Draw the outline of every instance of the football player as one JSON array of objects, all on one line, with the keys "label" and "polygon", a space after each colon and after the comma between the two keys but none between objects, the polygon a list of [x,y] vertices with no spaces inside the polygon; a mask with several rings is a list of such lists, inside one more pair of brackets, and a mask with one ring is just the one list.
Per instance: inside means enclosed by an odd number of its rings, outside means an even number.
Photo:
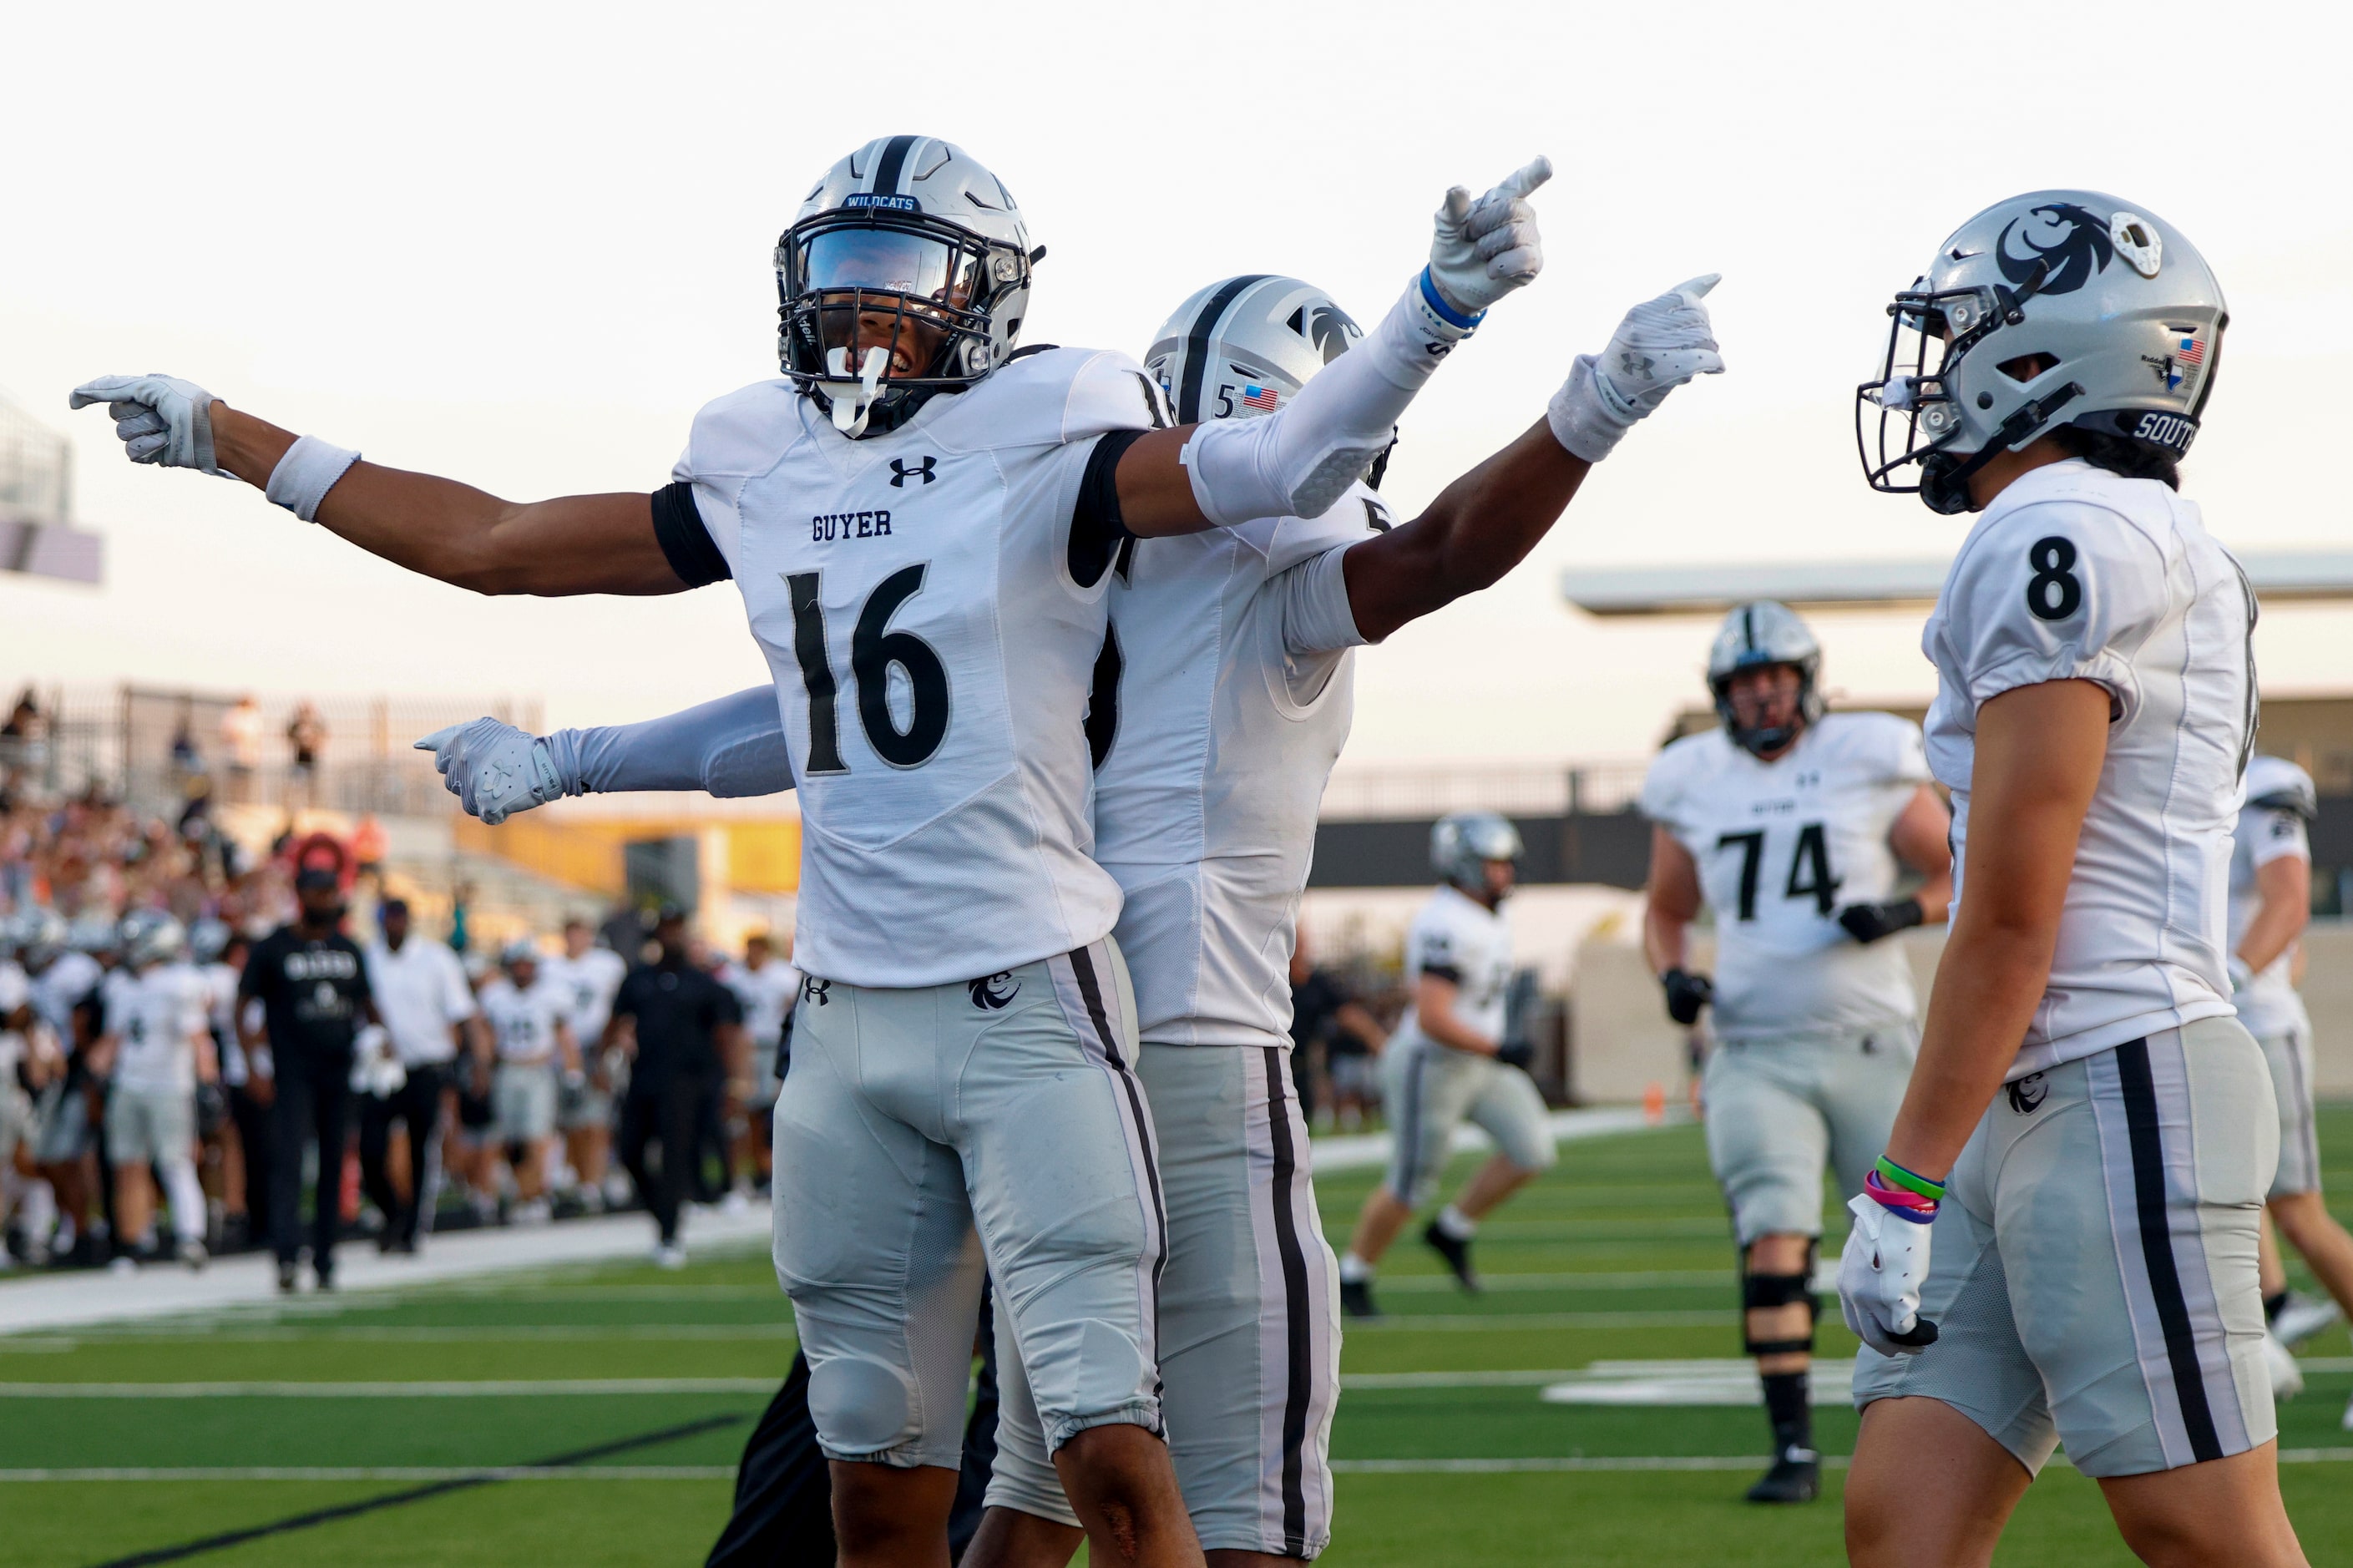
[{"label": "football player", "polygon": [[[1787,606],[1765,600],[1734,608],[1711,646],[1706,676],[1721,727],[1673,742],[1651,765],[1640,804],[1653,824],[1644,938],[1673,1020],[1690,1026],[1712,1000],[1715,1042],[1702,1080],[1711,1166],[1726,1196],[1740,1252],[1745,1350],[1757,1360],[1774,1444],[1773,1467],[1746,1494],[1757,1502],[1808,1501],[1820,1494],[1820,1464],[1812,1444],[1808,1370],[1817,1310],[1809,1281],[1820,1237],[1826,1163],[1850,1190],[1885,1146],[1915,1049],[1916,1000],[1901,945],[1883,940],[1912,925],[1943,921],[1949,891],[1948,814],[1929,781],[1918,727],[1892,714],[1824,711],[1817,640]],[[1714,910],[1716,948],[1713,978],[1689,971],[1685,933],[1704,907]],[[1898,898],[1898,879],[1906,868],[1923,880],[1915,891]]]},{"label": "football player", "polygon": [[[1181,1490],[1203,1544],[1221,1565],[1313,1557],[1328,1539],[1333,1491],[1325,1450],[1337,1385],[1335,1265],[1317,1220],[1288,1037],[1288,964],[1323,787],[1352,718],[1352,648],[1499,578],[1532,547],[1615,439],[1684,380],[1722,368],[1700,297],[1714,281],[1702,279],[1633,310],[1603,356],[1581,358],[1546,418],[1401,527],[1370,487],[1356,486],[1324,519],[1270,518],[1219,533],[1138,542],[1115,563],[1110,622],[1085,713],[1096,770],[1093,855],[1122,887],[1118,937],[1133,959],[1142,1077],[1158,1125],[1170,1254],[1159,1281],[1163,1396]],[[446,758],[449,785],[488,812],[535,804],[512,783],[553,774],[559,792],[701,787],[736,792],[791,787],[774,702],[760,688],[662,721],[537,740],[510,731],[495,762]],[[1164,326],[1146,360],[1181,421],[1254,417],[1282,406],[1361,334],[1328,295],[1295,279],[1250,274],[1200,289]],[[1075,1547],[1076,1520],[1050,1465],[1033,1397],[1009,1337],[1000,1331],[1001,1408],[990,1511],[967,1563],[1063,1563]]]},{"label": "football player", "polygon": [[773,671],[805,826],[796,1068],[777,1105],[776,1259],[809,1354],[811,1411],[831,1460],[844,1563],[928,1559],[943,1539],[960,1455],[962,1411],[986,1253],[1062,1479],[1101,1551],[1142,1563],[1200,1561],[1164,1446],[1155,1361],[1155,1288],[1166,1238],[1150,1120],[1134,1070],[1134,1000],[1111,938],[1119,886],[1088,858],[1089,752],[1077,725],[1106,628],[1112,563],[1128,541],[1328,511],[1386,446],[1398,414],[1491,305],[1533,279],[1542,260],[1528,195],[1550,172],[1539,160],[1477,201],[1458,187],[1440,206],[1430,261],[1367,339],[1271,418],[1172,426],[1158,387],[1124,355],[1061,349],[1015,358],[1037,250],[1003,182],[955,146],[926,136],[888,136],[862,146],[819,178],[776,247],[784,374],[706,406],[665,489],[514,505],[452,482],[360,462],[356,454],[275,428],[169,376],[107,378],[76,390],[76,403],[106,402],[132,458],[243,477],[305,519],[425,574],[489,592],[664,594],[733,577]]},{"label": "football player", "polygon": [[555,1131],[559,1089],[581,1087],[581,1057],[571,1022],[576,1002],[573,992],[554,974],[543,973],[538,947],[525,939],[509,942],[499,956],[501,973],[484,985],[479,997],[480,1011],[491,1035],[497,1064],[492,1082],[497,1142],[505,1149],[512,1166],[519,1205],[512,1216],[520,1223],[544,1223],[550,1216],[545,1194],[546,1163]]},{"label": "football player", "polygon": [[612,947],[598,944],[588,921],[575,915],[565,921],[562,933],[565,951],[546,962],[546,969],[568,998],[566,1019],[585,1068],[576,1084],[567,1079],[559,1099],[557,1122],[565,1144],[566,1160],[575,1178],[577,1196],[590,1213],[600,1211],[607,1200],[607,1185],[616,1178],[610,1169],[615,1112],[610,1054],[600,1049],[616,995],[629,965]]},{"label": "football player", "polygon": [[[2280,1151],[2276,1173],[2269,1192],[2263,1262],[2265,1318],[2279,1345],[2273,1352],[2275,1390],[2284,1396],[2300,1389],[2302,1375],[2284,1347],[2311,1334],[2339,1311],[2353,1310],[2353,1239],[2329,1213],[2322,1198],[2313,1089],[2314,1069],[2311,1023],[2294,983],[2299,938],[2309,920],[2311,868],[2307,825],[2317,816],[2316,792],[2309,774],[2287,759],[2260,754],[2249,760],[2244,784],[2247,798],[2235,829],[2230,884],[2231,975],[2238,1017],[2263,1047],[2279,1109]],[[2274,1221],[2306,1262],[2334,1304],[2291,1300],[2269,1221]]]},{"label": "football player", "polygon": [[124,963],[101,982],[102,1033],[94,1053],[99,1068],[113,1075],[105,1111],[106,1144],[116,1195],[115,1270],[134,1271],[140,1256],[153,1251],[155,1199],[149,1168],[163,1174],[179,1258],[194,1270],[206,1267],[206,1208],[194,1158],[196,1141],[195,1098],[199,1083],[217,1082],[218,1068],[209,1026],[209,989],[188,958],[186,931],[178,921],[160,911],[142,910],[124,917],[120,942]]},{"label": "football player", "polygon": [[1393,1131],[1393,1152],[1383,1181],[1366,1199],[1338,1270],[1344,1308],[1354,1316],[1379,1316],[1370,1286],[1377,1263],[1436,1182],[1449,1157],[1454,1132],[1466,1119],[1487,1131],[1498,1147],[1457,1195],[1423,1228],[1422,1240],[1440,1254],[1465,1289],[1480,1289],[1470,1249],[1478,1223],[1512,1194],[1554,1163],[1556,1152],[1541,1095],[1526,1072],[1528,1047],[1504,1039],[1513,965],[1511,929],[1503,904],[1515,886],[1522,840],[1508,819],[1488,811],[1443,816],[1432,828],[1431,865],[1444,880],[1408,929],[1403,964],[1412,1000],[1386,1052],[1384,1098]]},{"label": "football player", "polygon": [[2231,1004],[2226,885],[2242,773],[2254,742],[2253,596],[2242,573],[2178,491],[2178,463],[2202,421],[2227,313],[2218,283],[2186,237],[2143,208],[2090,191],[2042,191],[1997,204],[1960,226],[1893,305],[1888,359],[1857,410],[1868,476],[1876,489],[1915,492],[1940,515],[1976,511],[1922,637],[1939,680],[1925,730],[1929,765],[1954,798],[1955,914],[1911,1079],[1887,1146],[1857,1197],[1839,1275],[1842,1312],[1862,1340],[1854,1384],[1863,1425],[1845,1492],[1848,1550],[1857,1564],[1982,1563],[2054,1444],[2098,1484],[2129,1548],[2148,1563],[2304,1563],[2280,1496],[2257,1262],[2261,1207],[2274,1175],[2280,1124],[2262,1051]]},{"label": "football player", "polygon": [[718,976],[735,994],[743,1009],[750,1058],[744,1066],[744,1077],[734,1088],[734,1098],[744,1108],[744,1126],[733,1156],[738,1203],[747,1198],[755,1183],[764,1189],[768,1185],[773,1107],[781,1089],[780,1051],[801,975],[790,960],[791,936],[785,936],[786,956],[776,957],[774,941],[766,932],[754,932],[746,939],[743,960],[723,964]]}]

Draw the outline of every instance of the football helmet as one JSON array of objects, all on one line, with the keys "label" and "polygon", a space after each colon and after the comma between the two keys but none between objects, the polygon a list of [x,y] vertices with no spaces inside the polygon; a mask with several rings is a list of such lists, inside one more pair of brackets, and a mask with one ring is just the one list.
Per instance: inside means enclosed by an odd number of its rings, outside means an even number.
[{"label": "football helmet", "polygon": [[2291,811],[2303,818],[2307,825],[2318,819],[2316,791],[2312,778],[2302,767],[2284,758],[2261,754],[2249,758],[2243,777],[2248,806]]},{"label": "football helmet", "polygon": [[64,919],[47,906],[37,905],[21,910],[14,921],[13,941],[20,961],[28,970],[43,970],[67,949],[69,930]]},{"label": "football helmet", "polygon": [[187,931],[179,921],[164,911],[140,909],[125,915],[120,923],[117,939],[125,962],[134,969],[142,969],[153,964],[174,962],[185,956],[187,949]]},{"label": "football helmet", "polygon": [[78,916],[69,923],[66,939],[67,945],[75,951],[94,956],[120,952],[119,932],[116,921],[105,915],[93,913]]},{"label": "football helmet", "polygon": [[2218,281],[2198,252],[2179,231],[2138,207],[2098,193],[2053,189],[2014,197],[1975,216],[1945,241],[1924,274],[1887,307],[1892,324],[1880,375],[1857,388],[1857,439],[1868,483],[1886,493],[1917,493],[1932,510],[1947,515],[1970,510],[1967,480],[2000,451],[2019,449],[2057,427],[2073,426],[2185,453],[2198,430],[2213,383],[2228,315]]},{"label": "football helmet", "polygon": [[208,963],[219,960],[227,948],[234,933],[227,923],[216,918],[205,918],[197,921],[190,929],[189,944],[192,957],[196,963]]},{"label": "football helmet", "polygon": [[508,943],[501,949],[497,961],[500,966],[511,970],[519,964],[527,963],[536,965],[543,956],[536,943],[527,939],[518,939]]},{"label": "football helmet", "polygon": [[1492,860],[1518,861],[1523,852],[1523,841],[1514,826],[1504,816],[1486,810],[1449,813],[1433,826],[1430,849],[1432,868],[1445,881],[1462,890],[1482,896],[1488,893],[1484,864]]},{"label": "football helmet", "polygon": [[834,164],[810,192],[774,250],[780,300],[779,355],[782,371],[830,414],[836,428],[850,438],[897,428],[936,392],[962,390],[980,381],[1013,353],[1021,329],[1033,265],[1045,252],[1030,247],[1020,211],[999,178],[959,148],[935,138],[899,135],[875,139]]},{"label": "football helmet", "polygon": [[1326,292],[1295,278],[1246,274],[1212,283],[1187,299],[1157,331],[1144,363],[1167,395],[1181,425],[1271,413],[1300,390],[1317,371],[1363,338],[1362,329]]},{"label": "football helmet", "polygon": [[[1776,752],[1794,742],[1803,727],[1820,718],[1825,706],[1817,688],[1820,655],[1818,642],[1805,622],[1785,605],[1766,599],[1736,606],[1727,615],[1710,649],[1707,677],[1716,712],[1731,740],[1757,756]],[[1791,723],[1750,728],[1740,723],[1729,695],[1730,679],[1740,670],[1786,664],[1798,669],[1800,684],[1799,706]]]}]

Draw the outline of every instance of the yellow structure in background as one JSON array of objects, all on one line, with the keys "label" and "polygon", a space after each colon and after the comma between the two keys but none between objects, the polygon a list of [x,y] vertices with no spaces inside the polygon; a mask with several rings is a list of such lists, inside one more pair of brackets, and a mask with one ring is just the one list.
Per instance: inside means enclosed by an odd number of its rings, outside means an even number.
[{"label": "yellow structure in background", "polygon": [[705,845],[706,882],[719,880],[709,874],[723,855],[724,888],[736,893],[792,894],[797,890],[800,853],[800,824],[797,818],[713,820],[687,817],[554,819],[534,815],[522,816],[494,827],[462,816],[452,822],[455,847],[463,851],[497,857],[542,876],[617,899],[626,891],[624,846],[634,841],[692,836]]}]

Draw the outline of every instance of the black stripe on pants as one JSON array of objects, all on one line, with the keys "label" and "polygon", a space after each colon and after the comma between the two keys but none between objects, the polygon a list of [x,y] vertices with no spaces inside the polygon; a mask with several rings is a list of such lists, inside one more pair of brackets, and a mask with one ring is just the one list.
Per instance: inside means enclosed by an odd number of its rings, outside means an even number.
[{"label": "black stripe on pants", "polygon": [[290,1050],[279,1057],[271,1116],[271,1233],[273,1248],[280,1267],[295,1264],[300,1254],[300,1205],[304,1143],[315,1137],[318,1153],[312,1227],[312,1261],[320,1274],[332,1273],[333,1245],[339,1224],[340,1192],[350,1095],[348,1081],[353,1063],[348,1052],[313,1056]]},{"label": "black stripe on pants", "polygon": [[[398,1242],[411,1242],[419,1231],[420,1209],[427,1192],[429,1166],[438,1130],[446,1068],[437,1063],[409,1066],[405,1086],[391,1098],[364,1097],[359,1100],[360,1153],[363,1185],[369,1198],[385,1216],[386,1237]],[[396,1121],[406,1126],[409,1146],[410,1195],[404,1204],[390,1180],[387,1163],[390,1128]]]},{"label": "black stripe on pants", "polygon": [[[702,1107],[707,1086],[700,1078],[674,1078],[666,1084],[639,1092],[635,1085],[623,1102],[619,1130],[620,1159],[655,1220],[664,1245],[675,1243],[681,1206],[686,1195],[699,1153]],[[648,1167],[647,1154],[649,1142],[661,1145],[658,1172]]]},{"label": "black stripe on pants", "polygon": [[2126,1113],[2137,1213],[2145,1266],[2167,1350],[2168,1364],[2194,1459],[2205,1463],[2223,1457],[2198,1354],[2195,1334],[2173,1249],[2160,1117],[2146,1038],[2117,1046],[2115,1052]]},{"label": "black stripe on pants", "polygon": [[1299,1163],[1293,1138],[1282,1050],[1268,1047],[1263,1052],[1272,1169],[1270,1186],[1271,1211],[1284,1286],[1287,1365],[1282,1436],[1282,1488],[1285,1552],[1292,1556],[1306,1557],[1306,1507],[1303,1488],[1303,1451],[1313,1383],[1314,1362],[1305,1261],[1293,1207]]}]

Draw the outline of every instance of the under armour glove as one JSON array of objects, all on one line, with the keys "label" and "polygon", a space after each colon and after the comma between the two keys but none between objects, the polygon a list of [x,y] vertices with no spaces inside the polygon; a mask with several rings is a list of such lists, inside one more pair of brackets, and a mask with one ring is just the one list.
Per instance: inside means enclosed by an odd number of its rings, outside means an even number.
[{"label": "under armour glove", "polygon": [[214,397],[194,383],[161,374],[102,376],[75,388],[69,398],[72,409],[105,402],[132,462],[192,468],[227,478],[216,465],[209,411]]},{"label": "under armour glove", "polygon": [[1696,1023],[1701,1009],[1714,1001],[1713,983],[1709,977],[1692,973],[1680,968],[1672,968],[1659,976],[1665,994],[1668,1015],[1675,1024],[1688,1026]]},{"label": "under armour glove", "polygon": [[1540,155],[1473,202],[1466,187],[1450,188],[1434,219],[1435,234],[1429,264],[1430,278],[1444,302],[1463,316],[1477,317],[1510,292],[1528,285],[1540,272],[1544,259],[1535,212],[1525,198],[1552,177],[1550,160]]},{"label": "under armour glove", "polygon": [[1532,1067],[1535,1055],[1534,1045],[1525,1040],[1506,1041],[1499,1046],[1495,1053],[1496,1058],[1503,1065],[1526,1071]]},{"label": "under armour glove", "polygon": [[559,773],[547,741],[486,716],[469,723],[447,727],[415,742],[417,749],[433,751],[436,769],[444,776],[446,788],[459,798],[464,810],[489,825],[497,825],[513,814],[582,791],[575,781],[567,782]]},{"label": "under armour glove", "polygon": [[1842,908],[1836,916],[1838,922],[1858,943],[1868,944],[1924,922],[1923,906],[1915,897],[1879,902],[1858,903]]},{"label": "under armour glove", "polygon": [[1915,1354],[1938,1338],[1936,1324],[1920,1318],[1921,1291],[1928,1273],[1934,1212],[1892,1209],[1868,1194],[1856,1194],[1848,1205],[1854,1221],[1842,1253],[1839,1274],[1839,1290],[1842,1315],[1849,1328],[1874,1350],[1884,1355]]},{"label": "under armour glove", "polygon": [[1600,356],[1580,355],[1548,408],[1549,427],[1565,449],[1591,464],[1604,459],[1632,426],[1656,410],[1673,389],[1701,374],[1721,374],[1725,368],[1703,299],[1715,285],[1721,275],[1712,274],[1694,279],[1630,310]]}]

